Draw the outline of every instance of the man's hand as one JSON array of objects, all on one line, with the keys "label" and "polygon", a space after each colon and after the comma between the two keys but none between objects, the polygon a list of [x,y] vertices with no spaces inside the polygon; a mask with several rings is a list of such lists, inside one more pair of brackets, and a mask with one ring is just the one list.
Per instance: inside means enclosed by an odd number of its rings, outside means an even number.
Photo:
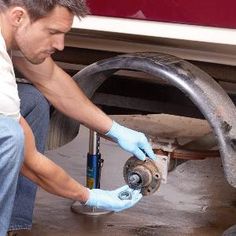
[{"label": "man's hand", "polygon": [[150,159],[155,160],[157,159],[146,137],[143,133],[130,129],[120,125],[114,121],[113,122],[111,129],[105,135],[111,138],[120,145],[120,147],[136,156],[139,159],[144,161],[146,158],[146,154]]},{"label": "man's hand", "polygon": [[[95,207],[110,211],[118,212],[124,210],[133,206],[142,198],[142,193],[141,195],[140,190],[134,190],[128,187],[128,185],[126,185],[122,187],[112,191],[103,190],[99,189],[89,189],[89,198],[85,204],[85,205],[93,207]],[[128,191],[129,192],[131,197],[130,198],[126,200],[121,200],[118,195],[124,191]]]}]

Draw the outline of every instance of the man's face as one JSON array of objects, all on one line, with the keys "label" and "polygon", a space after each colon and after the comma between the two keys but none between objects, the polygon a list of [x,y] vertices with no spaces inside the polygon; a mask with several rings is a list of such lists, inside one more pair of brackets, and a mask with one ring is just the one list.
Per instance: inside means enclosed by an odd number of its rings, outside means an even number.
[{"label": "man's face", "polygon": [[29,17],[24,18],[24,19],[17,29],[16,29],[14,37],[15,43],[18,48],[29,61],[34,64],[40,64],[48,57],[57,50],[64,50],[64,38],[65,34],[70,30],[73,20],[73,14],[71,13],[65,8],[58,6],[47,16],[32,23],[30,21]]}]

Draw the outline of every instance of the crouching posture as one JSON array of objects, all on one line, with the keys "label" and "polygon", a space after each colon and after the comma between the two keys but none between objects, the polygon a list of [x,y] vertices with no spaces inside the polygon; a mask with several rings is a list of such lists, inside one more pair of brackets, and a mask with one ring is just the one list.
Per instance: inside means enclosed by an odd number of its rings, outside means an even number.
[{"label": "crouching posture", "polygon": [[[45,121],[48,125],[48,111],[44,115],[44,110],[39,108],[36,115],[23,119],[30,114],[23,114],[25,104],[32,102],[34,94],[30,99],[30,92],[25,99],[19,99],[22,90],[17,86],[13,66],[17,68],[43,95],[57,109],[88,127],[114,140],[125,150],[130,152],[143,161],[147,156],[152,159],[156,158],[144,134],[124,127],[113,121],[89,100],[69,75],[56,65],[50,55],[57,50],[64,50],[64,36],[71,28],[74,16],[84,17],[88,11],[85,1],[81,0],[44,0],[40,1],[22,0],[0,0],[0,125],[0,180],[1,184],[0,193],[0,236],[4,236],[8,230],[21,229],[31,229],[32,207],[36,190],[35,185],[28,183],[29,179],[50,193],[75,200],[87,205],[117,212],[131,207],[137,203],[142,197],[139,191],[132,191],[132,200],[120,200],[117,193],[128,186],[113,191],[99,190],[95,189],[91,190],[80,184],[67,174],[64,170],[48,159],[42,154],[43,144],[35,143],[34,135],[45,141],[45,132],[41,136],[36,131],[44,128],[44,122],[38,123],[40,127],[34,128],[34,119],[38,119],[38,116],[45,115]],[[27,204],[31,204],[29,213],[21,214],[27,208]],[[23,195],[26,188],[28,194]],[[27,177],[23,180],[21,174]]]}]

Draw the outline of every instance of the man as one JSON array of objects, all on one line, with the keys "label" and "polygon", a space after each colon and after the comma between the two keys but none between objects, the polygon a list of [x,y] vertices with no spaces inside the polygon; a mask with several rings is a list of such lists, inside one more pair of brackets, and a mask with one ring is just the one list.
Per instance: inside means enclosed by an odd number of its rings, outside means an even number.
[{"label": "man", "polygon": [[[119,192],[125,189],[130,190],[127,185],[113,191],[107,191],[96,189],[90,190],[83,186],[72,178],[61,168],[45,157],[37,150],[32,130],[20,111],[20,99],[13,69],[13,64],[47,99],[57,109],[88,127],[114,140],[124,149],[132,153],[140,159],[145,161],[146,155],[152,159],[156,158],[144,134],[135,131],[122,126],[113,121],[92,103],[88,99],[69,75],[57,66],[49,56],[57,50],[64,50],[64,36],[70,30],[74,16],[83,17],[88,12],[84,0],[43,0],[39,1],[23,0],[0,0],[0,26],[1,30],[0,41],[0,165],[0,179],[1,183],[0,194],[0,236],[5,236],[9,226],[13,209],[14,200],[18,202],[18,206],[14,205],[14,209],[24,207],[27,200],[23,197],[15,199],[18,177],[20,172],[25,176],[39,185],[47,191],[57,195],[79,201],[83,204],[117,212],[131,207],[139,201],[142,196],[139,191],[132,191],[132,200],[120,200],[118,196]],[[29,228],[23,216],[15,225],[11,222],[11,230]],[[24,189],[18,181],[17,195],[22,193],[19,189]]]}]

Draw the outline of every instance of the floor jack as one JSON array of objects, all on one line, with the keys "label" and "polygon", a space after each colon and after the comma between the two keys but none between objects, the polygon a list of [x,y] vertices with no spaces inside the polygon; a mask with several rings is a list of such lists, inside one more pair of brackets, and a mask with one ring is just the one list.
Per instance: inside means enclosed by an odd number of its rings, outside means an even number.
[{"label": "floor jack", "polygon": [[[103,161],[105,161],[101,158],[101,154],[99,149],[100,147],[100,138],[96,131],[90,130],[89,139],[89,151],[87,155],[87,162],[86,185],[89,189],[100,188],[101,170],[103,165]],[[72,204],[71,209],[74,213],[89,215],[101,215],[110,213],[110,211],[107,211],[99,209],[95,207],[90,207],[82,205],[81,203],[76,201]]]}]

